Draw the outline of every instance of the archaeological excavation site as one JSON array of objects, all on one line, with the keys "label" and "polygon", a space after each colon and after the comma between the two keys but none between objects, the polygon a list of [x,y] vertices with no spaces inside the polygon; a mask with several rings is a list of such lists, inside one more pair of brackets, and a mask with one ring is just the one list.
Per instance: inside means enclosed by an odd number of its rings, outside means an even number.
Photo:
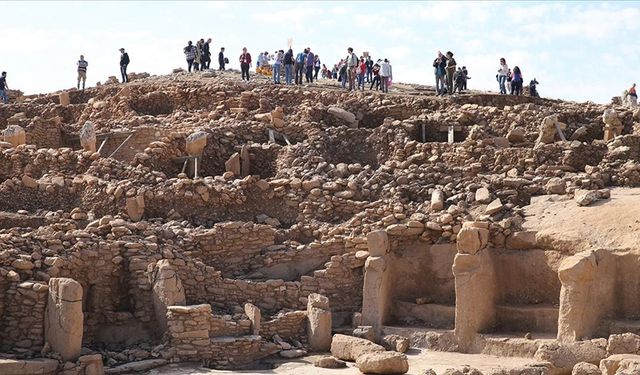
[{"label": "archaeological excavation site", "polygon": [[640,373],[640,109],[623,106],[617,97],[607,105],[475,92],[441,98],[429,87],[395,84],[390,94],[345,91],[326,83],[295,87],[274,85],[264,78],[242,83],[237,72],[175,72],[165,76],[131,75],[129,84],[107,83],[93,88],[19,97],[0,110],[0,375],[200,374],[245,371],[252,374],[580,375]]}]

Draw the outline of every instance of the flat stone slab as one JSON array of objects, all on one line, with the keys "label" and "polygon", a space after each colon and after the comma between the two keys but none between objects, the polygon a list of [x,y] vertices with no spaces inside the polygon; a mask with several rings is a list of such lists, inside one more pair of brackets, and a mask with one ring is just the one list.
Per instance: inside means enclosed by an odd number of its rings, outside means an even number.
[{"label": "flat stone slab", "polygon": [[154,359],[150,360],[144,360],[125,364],[111,368],[105,369],[105,374],[110,375],[123,374],[135,372],[140,372],[162,366],[168,363],[168,361],[163,359]]},{"label": "flat stone slab", "polygon": [[15,359],[0,359],[0,374],[5,375],[52,375],[56,372],[58,365],[58,361],[51,359],[13,360]]}]

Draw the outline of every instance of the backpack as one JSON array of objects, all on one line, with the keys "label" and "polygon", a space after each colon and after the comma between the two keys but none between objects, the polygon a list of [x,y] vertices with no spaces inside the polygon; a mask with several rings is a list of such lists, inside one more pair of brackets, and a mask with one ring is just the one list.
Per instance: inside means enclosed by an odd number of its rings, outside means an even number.
[{"label": "backpack", "polygon": [[305,59],[305,57],[303,53],[299,53],[296,58],[296,63],[301,64],[303,64]]}]

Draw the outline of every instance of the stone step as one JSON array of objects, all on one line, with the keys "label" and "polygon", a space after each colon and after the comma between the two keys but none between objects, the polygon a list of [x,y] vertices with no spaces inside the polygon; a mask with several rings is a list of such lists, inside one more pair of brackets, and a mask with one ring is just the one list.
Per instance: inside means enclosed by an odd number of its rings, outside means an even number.
[{"label": "stone step", "polygon": [[554,342],[556,338],[555,334],[540,332],[531,332],[532,339],[524,339],[524,335],[500,334],[501,333],[482,335],[480,340],[482,349],[481,352],[482,354],[506,357],[512,357],[533,358],[535,353],[542,344]]},{"label": "stone step", "polygon": [[496,308],[496,318],[497,322],[496,327],[496,332],[539,332],[556,333],[557,331],[559,308],[551,305],[498,305]]},{"label": "stone step", "polygon": [[414,303],[401,301],[396,301],[392,313],[394,321],[403,322],[414,320],[424,323],[423,327],[437,328],[452,329],[454,324],[455,316],[455,305],[431,304],[421,304],[419,305]]}]

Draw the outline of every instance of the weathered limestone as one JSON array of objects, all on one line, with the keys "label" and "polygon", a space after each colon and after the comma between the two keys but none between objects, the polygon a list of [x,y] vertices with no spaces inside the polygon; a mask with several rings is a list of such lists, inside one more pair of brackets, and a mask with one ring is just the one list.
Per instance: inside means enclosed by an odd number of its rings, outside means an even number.
[{"label": "weathered limestone", "polygon": [[555,139],[555,135],[560,132],[566,128],[566,124],[559,121],[557,113],[546,117],[542,120],[541,124],[539,127],[539,135],[536,141],[536,145],[543,144],[547,144],[554,143]]},{"label": "weathered limestone", "polygon": [[343,109],[338,107],[333,106],[328,108],[327,112],[333,116],[348,123],[349,127],[356,128],[358,127],[358,122],[354,114]]},{"label": "weathered limestone", "polygon": [[367,234],[367,240],[370,256],[365,263],[365,273],[363,287],[362,324],[372,326],[377,337],[382,326],[387,319],[391,309],[390,292],[390,283],[389,266],[386,255],[389,250],[389,243],[388,234],[383,231],[377,231]]},{"label": "weathered limestone", "polygon": [[475,196],[475,201],[481,204],[486,204],[490,202],[491,198],[490,193],[488,189],[484,187],[483,187],[476,189]]},{"label": "weathered limestone", "polygon": [[604,130],[604,140],[608,141],[612,139],[621,134],[624,127],[618,116],[617,112],[612,109],[606,109],[603,114]]},{"label": "weathered limestone", "polygon": [[240,166],[241,177],[245,177],[251,174],[250,169],[250,158],[249,149],[247,145],[243,145],[241,149],[240,154],[241,168]]},{"label": "weathered limestone", "polygon": [[602,373],[598,367],[597,365],[586,362],[580,362],[574,366],[571,375],[601,375]]},{"label": "weathered limestone", "polygon": [[154,265],[149,265],[149,281],[153,286],[153,303],[155,312],[155,316],[162,331],[166,331],[167,327],[167,319],[166,315],[168,306],[182,306],[186,305],[186,299],[183,286],[172,264],[166,259],[162,259]]},{"label": "weathered limestone", "polygon": [[45,340],[50,346],[53,351],[59,353],[64,360],[68,361],[72,361],[78,358],[81,350],[83,330],[83,315],[82,306],[83,288],[77,281],[67,278],[51,278],[49,281],[49,294],[45,314]]},{"label": "weathered limestone", "polygon": [[455,315],[455,326],[454,333],[460,351],[467,352],[471,350],[477,333],[492,326],[495,320],[496,309],[495,311],[496,278],[494,268],[489,251],[486,248],[488,236],[488,230],[480,227],[486,226],[486,223],[465,223],[458,235],[458,253],[455,257],[452,269],[455,279],[456,304]]},{"label": "weathered limestone", "polygon": [[83,368],[84,366],[84,375],[104,375],[104,368],[101,354],[96,354],[94,355],[86,355],[79,357],[78,361]]},{"label": "weathered limestone", "polygon": [[343,368],[347,367],[346,362],[343,361],[335,358],[331,356],[325,356],[314,361],[314,367],[327,368],[335,369],[339,368]]},{"label": "weathered limestone", "polygon": [[558,331],[558,340],[561,342],[570,342],[579,340],[583,337],[587,337],[591,335],[597,323],[597,310],[592,307],[591,294],[590,294],[597,266],[596,255],[592,252],[584,252],[565,259],[560,266],[558,270],[558,274],[562,285],[560,297],[560,301]]},{"label": "weathered limestone", "polygon": [[65,106],[71,105],[70,104],[70,97],[68,92],[64,91],[58,95],[60,105]]},{"label": "weathered limestone", "polygon": [[409,339],[405,337],[398,335],[384,335],[381,340],[381,344],[388,350],[397,351],[395,352],[405,353],[409,349],[410,343]]},{"label": "weathered limestone", "polygon": [[57,373],[58,361],[53,359],[38,358],[38,359],[25,360],[9,359],[0,359],[0,374],[5,375],[29,375],[33,374],[42,375],[53,375]]},{"label": "weathered limestone", "polygon": [[137,221],[141,220],[144,214],[145,203],[144,202],[144,195],[141,194],[135,197],[126,198],[125,203],[125,207],[127,214],[132,221]]},{"label": "weathered limestone", "polygon": [[284,112],[282,107],[278,106],[270,113],[271,121],[272,125],[276,128],[280,128],[284,127],[285,123],[284,118]]},{"label": "weathered limestone", "polygon": [[21,126],[17,125],[10,125],[3,131],[3,135],[4,141],[10,143],[12,147],[16,147],[22,144],[26,144],[26,135],[25,131]]},{"label": "weathered limestone", "polygon": [[569,374],[577,363],[586,362],[596,364],[606,357],[606,339],[595,339],[593,340],[576,342],[572,343],[556,343],[542,344],[534,355],[534,360],[551,363],[551,374]]},{"label": "weathered limestone", "polygon": [[382,352],[386,351],[383,347],[368,340],[350,336],[339,334],[333,336],[330,350],[333,356],[339,359],[349,361],[354,361],[361,356],[368,353]]},{"label": "weathered limestone", "polygon": [[442,190],[438,189],[435,189],[431,196],[431,202],[430,207],[432,212],[434,212],[441,211],[444,207],[444,194]]},{"label": "weathered limestone", "polygon": [[260,329],[261,317],[261,313],[260,309],[256,306],[250,303],[246,303],[244,306],[245,315],[246,314],[251,322],[251,329],[253,335],[259,335]]},{"label": "weathered limestone", "polygon": [[601,360],[600,365],[601,374],[606,375],[619,375],[636,374],[640,373],[640,355],[630,354],[616,354]]},{"label": "weathered limestone", "polygon": [[240,154],[236,151],[225,163],[225,170],[228,172],[232,172],[236,178],[241,176],[241,167]]},{"label": "weathered limestone", "polygon": [[331,347],[332,333],[332,318],[329,306],[329,299],[322,295],[313,293],[308,296],[307,311],[307,331],[309,344],[311,351],[324,352],[329,351]]},{"label": "weathered limestone", "polygon": [[96,152],[96,137],[95,128],[92,122],[87,121],[83,126],[79,134],[80,142],[82,148],[86,151]]},{"label": "weathered limestone", "polygon": [[188,136],[186,139],[186,151],[189,156],[197,156],[201,155],[205,147],[206,147],[208,134],[203,131],[196,131]]},{"label": "weathered limestone", "polygon": [[362,373],[371,374],[403,374],[407,372],[409,368],[407,357],[403,353],[391,352],[368,353],[361,356],[356,359],[356,364],[358,368]]}]

